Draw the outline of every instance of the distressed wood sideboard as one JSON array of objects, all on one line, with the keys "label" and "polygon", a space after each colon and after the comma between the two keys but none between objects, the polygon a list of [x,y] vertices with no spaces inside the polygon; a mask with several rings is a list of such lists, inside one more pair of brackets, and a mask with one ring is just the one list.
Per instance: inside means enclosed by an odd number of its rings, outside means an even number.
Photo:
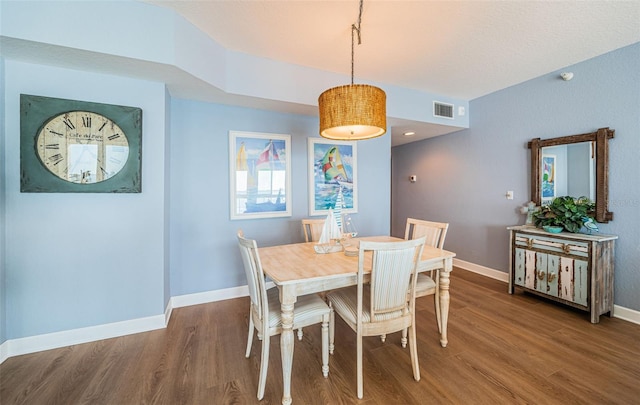
[{"label": "distressed wood sideboard", "polygon": [[515,288],[590,312],[592,323],[598,323],[600,314],[612,315],[614,302],[614,273],[615,241],[618,237],[614,235],[595,234],[591,235],[563,232],[556,235],[531,226],[514,226],[506,228],[510,231],[509,293],[513,295]]}]

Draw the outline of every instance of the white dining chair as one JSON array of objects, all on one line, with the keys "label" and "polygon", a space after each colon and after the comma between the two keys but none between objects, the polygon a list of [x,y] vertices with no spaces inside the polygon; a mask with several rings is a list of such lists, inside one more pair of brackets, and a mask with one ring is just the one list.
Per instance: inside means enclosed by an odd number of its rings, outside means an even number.
[{"label": "white dining chair", "polygon": [[[270,336],[278,335],[282,332],[281,311],[277,287],[266,290],[265,277],[260,260],[256,241],[244,237],[242,230],[237,231],[237,237],[244,268],[248,283],[250,299],[249,331],[245,356],[249,358],[253,342],[254,328],[262,342],[262,347],[257,397],[260,401],[264,396],[269,358]],[[329,369],[329,327],[332,320],[330,307],[316,294],[299,296],[294,308],[294,329],[321,323],[322,339],[322,371],[324,378],[328,377]]]},{"label": "white dining chair", "polygon": [[325,221],[325,219],[302,219],[301,221],[305,238],[305,242],[315,242],[319,241]]},{"label": "white dining chair", "polygon": [[[325,219],[315,219],[308,218],[300,220],[301,222],[305,238],[305,242],[318,242],[322,233],[323,227],[324,227]],[[299,328],[297,331],[297,337],[300,342],[303,338],[303,329]],[[319,295],[323,298],[323,293]]]},{"label": "white dining chair", "polygon": [[[411,218],[407,218],[404,240],[408,240],[425,237],[425,245],[439,248],[443,248],[444,243],[449,224],[445,223],[428,221]],[[418,273],[416,287],[416,298],[433,294],[437,328],[441,334],[442,326],[439,296],[439,270],[432,270],[427,273]],[[406,347],[406,329],[403,333],[401,340],[402,347]],[[386,341],[386,334],[380,336],[382,342]]]},{"label": "white dining chair", "polygon": [[[405,239],[407,240],[425,237],[425,245],[439,248],[443,248],[449,224],[440,222],[435,222],[411,218],[407,218],[405,233]],[[430,295],[434,295],[434,301],[436,320],[439,332],[442,332],[441,312],[439,302],[439,270],[433,270],[426,273],[419,273],[417,277],[416,290],[416,297],[420,297]]]},{"label": "white dining chair", "polygon": [[[395,242],[382,242],[360,241],[357,280],[357,285],[333,291],[327,294],[328,303],[333,309],[357,335],[357,397],[361,399],[363,395],[363,337],[391,333],[408,329],[411,362],[415,381],[420,381],[420,376],[415,329],[415,293],[417,264],[423,250],[425,237],[412,240]],[[365,269],[365,258],[371,254],[371,264],[370,281],[366,282],[364,277]],[[332,319],[330,326],[330,352],[333,352],[335,345],[335,325]]]}]

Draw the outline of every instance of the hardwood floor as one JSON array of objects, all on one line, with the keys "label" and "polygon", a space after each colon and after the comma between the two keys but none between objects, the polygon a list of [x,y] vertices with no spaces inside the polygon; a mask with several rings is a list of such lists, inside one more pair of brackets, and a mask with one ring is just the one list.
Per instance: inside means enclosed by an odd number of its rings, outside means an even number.
[{"label": "hardwood floor", "polygon": [[[506,284],[456,268],[452,274],[448,348],[440,347],[434,318],[432,296],[418,299],[418,347],[422,381],[413,380],[408,348],[403,350],[399,345],[400,333],[389,335],[384,345],[377,337],[365,338],[364,371],[364,399],[356,399],[355,334],[337,317],[335,354],[331,356],[329,379],[323,379],[321,371],[320,326],[306,328],[303,342],[296,341],[292,385],[294,404],[566,404],[640,404],[640,325],[602,316],[599,324],[590,324],[589,314],[521,293],[509,296]],[[256,396],[261,344],[254,338],[251,358],[244,357],[248,325],[248,297],[174,310],[169,326],[165,329],[10,358],[0,365],[0,403],[7,404],[249,404],[258,403]],[[279,337],[271,338],[271,352],[265,397],[260,404],[279,404],[282,396]]]}]

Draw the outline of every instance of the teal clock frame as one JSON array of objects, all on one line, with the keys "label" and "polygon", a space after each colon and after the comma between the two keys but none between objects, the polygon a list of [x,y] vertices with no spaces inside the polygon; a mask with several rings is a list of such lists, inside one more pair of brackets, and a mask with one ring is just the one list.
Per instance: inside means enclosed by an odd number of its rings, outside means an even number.
[{"label": "teal clock frame", "polygon": [[[132,107],[21,94],[20,99],[20,192],[63,193],[141,193],[142,129],[142,110],[136,107]],[[89,184],[83,184],[68,182],[51,173],[44,165],[38,156],[36,142],[38,134],[45,124],[54,116],[71,111],[86,111],[100,114],[112,120],[122,129],[126,136],[129,144],[129,156],[122,170],[112,177],[101,182]]]}]

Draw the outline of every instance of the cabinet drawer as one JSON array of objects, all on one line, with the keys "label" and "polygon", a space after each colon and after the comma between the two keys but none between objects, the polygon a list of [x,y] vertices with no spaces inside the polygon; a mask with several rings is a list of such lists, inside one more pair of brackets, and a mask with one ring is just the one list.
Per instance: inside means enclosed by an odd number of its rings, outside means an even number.
[{"label": "cabinet drawer", "polygon": [[532,250],[537,250],[551,253],[577,256],[587,258],[589,255],[589,243],[573,240],[566,240],[557,238],[519,233],[516,233],[514,241],[516,247]]}]

